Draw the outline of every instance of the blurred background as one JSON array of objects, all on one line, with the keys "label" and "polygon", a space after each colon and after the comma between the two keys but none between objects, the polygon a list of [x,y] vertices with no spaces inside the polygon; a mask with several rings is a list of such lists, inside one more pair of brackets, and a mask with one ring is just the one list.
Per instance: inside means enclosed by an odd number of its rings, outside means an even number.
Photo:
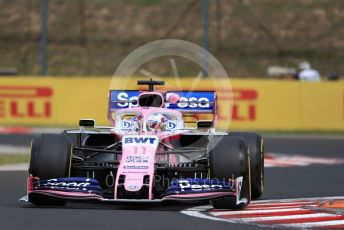
[{"label": "blurred background", "polygon": [[[194,43],[206,49],[218,59],[230,76],[233,94],[228,83],[220,83],[225,90],[216,90],[219,101],[218,116],[218,127],[225,129],[230,122],[230,130],[318,132],[344,132],[344,83],[341,79],[344,71],[344,0],[153,0],[19,0],[0,0],[0,77],[0,110],[0,132],[8,133],[12,130],[3,127],[76,127],[79,118],[95,118],[98,125],[109,125],[106,114],[108,102],[107,98],[111,77],[124,58],[141,46],[160,39],[179,39]],[[178,83],[173,76],[176,69],[182,78],[182,88],[187,90],[197,79],[199,90],[214,90],[206,77],[197,78],[200,66],[185,58],[164,56],[143,64],[140,68],[159,77],[164,77],[170,88]],[[117,78],[113,88],[137,89],[136,78],[124,85],[123,78]],[[142,79],[142,71],[136,71],[137,76]],[[176,66],[173,71],[172,58]]]},{"label": "blurred background", "polygon": [[[263,199],[276,199],[343,195],[344,183],[338,175],[343,175],[344,121],[344,0],[0,0],[0,181],[6,183],[0,190],[0,229],[15,229],[26,228],[45,229],[64,226],[75,229],[114,225],[113,212],[99,210],[105,207],[87,209],[82,206],[71,210],[50,208],[18,208],[17,199],[26,193],[26,180],[32,140],[41,133],[61,133],[64,129],[79,128],[79,119],[86,118],[95,119],[97,125],[112,126],[107,117],[109,89],[128,90],[141,90],[136,81],[148,76],[138,70],[128,82],[126,77],[111,78],[122,61],[136,49],[150,42],[162,39],[179,39],[197,44],[210,52],[222,65],[230,77],[230,82],[199,75],[207,72],[205,68],[201,72],[196,62],[177,56],[166,56],[145,63],[138,68],[165,80],[166,84],[162,90],[190,90],[196,81],[197,85],[193,90],[215,90],[217,97],[217,130],[232,131],[251,131],[263,134],[266,149],[265,162],[266,172],[266,192]],[[197,222],[170,209],[150,209],[149,214],[135,204],[133,208],[116,211],[117,223],[120,229],[148,228],[153,229],[164,223],[164,227],[182,229],[182,222],[187,229],[192,225],[198,227]],[[327,209],[325,215],[334,222],[328,221],[324,218],[304,218],[316,225],[292,225],[297,228],[328,225],[317,225],[321,219],[332,228],[339,224],[338,229],[344,229],[343,207],[340,212]],[[209,227],[218,229],[231,227],[211,221]],[[140,210],[134,218],[127,218],[131,209]],[[94,225],[85,219],[97,215]],[[152,216],[151,210],[154,210],[154,220],[158,216],[161,221],[150,221]],[[203,220],[198,223],[205,229],[207,221]],[[300,218],[287,218],[299,224]],[[222,90],[214,87],[214,82],[221,86]],[[296,212],[306,213],[298,207]],[[193,96],[189,100],[201,99]],[[235,225],[234,229],[245,227]],[[292,212],[279,212],[288,215]],[[313,200],[320,204],[327,203]]]},{"label": "blurred background", "polygon": [[[111,76],[121,61],[132,51],[139,46],[158,39],[173,38],[191,41],[208,49],[221,63],[232,77],[247,78],[262,78],[277,75],[294,75],[298,70],[298,65],[305,60],[320,72],[323,78],[338,78],[344,71],[344,1],[340,0],[187,0],[180,1],[172,0],[72,0],[0,0],[0,71],[7,74],[30,75],[42,74],[63,76],[76,75]],[[170,75],[169,67],[157,63],[151,66],[157,75]],[[180,74],[189,76],[195,73],[185,65]]]},{"label": "blurred background", "polygon": [[[107,108],[107,94],[112,76],[122,61],[136,49],[150,42],[162,39],[178,39],[191,42],[205,48],[218,59],[231,78],[232,96],[229,83],[220,83],[225,90],[213,89],[206,76],[197,78],[200,68],[196,63],[180,56],[163,56],[146,62],[133,74],[139,78],[146,77],[150,74],[165,78],[170,88],[177,83],[174,74],[182,77],[182,86],[185,90],[197,81],[199,90],[217,90],[219,105],[218,112],[219,128],[230,126],[233,130],[280,131],[331,131],[342,132],[344,128],[344,81],[341,81],[344,70],[344,0],[153,0],[19,0],[0,0],[0,77],[0,110],[0,126],[60,127],[75,126],[80,117],[96,118],[98,125],[109,125],[106,114]],[[117,78],[112,88],[137,89],[136,78],[124,85],[123,78]],[[172,58],[176,67],[172,66]]]}]

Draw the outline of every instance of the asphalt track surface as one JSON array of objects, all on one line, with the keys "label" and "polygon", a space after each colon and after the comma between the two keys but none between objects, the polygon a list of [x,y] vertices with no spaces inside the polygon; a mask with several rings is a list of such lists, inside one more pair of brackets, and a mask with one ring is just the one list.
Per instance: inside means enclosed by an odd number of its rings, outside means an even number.
[{"label": "asphalt track surface", "polygon": [[[18,199],[24,195],[26,190],[26,172],[0,172],[0,229],[81,229],[183,229],[263,229],[265,228],[251,225],[229,223],[197,218],[184,215],[180,211],[198,205],[180,205],[172,204],[168,205],[158,204],[132,204],[128,205],[100,204],[70,203],[63,207],[35,207],[31,205],[18,203]],[[276,199],[322,197],[327,196],[344,196],[344,165],[313,165],[306,167],[272,168],[265,169],[265,192],[262,199]],[[277,138],[265,138],[266,152],[271,152],[293,154],[300,154],[308,156],[344,158],[344,139],[321,138],[317,139]],[[29,145],[32,136],[0,135],[0,144]]]}]

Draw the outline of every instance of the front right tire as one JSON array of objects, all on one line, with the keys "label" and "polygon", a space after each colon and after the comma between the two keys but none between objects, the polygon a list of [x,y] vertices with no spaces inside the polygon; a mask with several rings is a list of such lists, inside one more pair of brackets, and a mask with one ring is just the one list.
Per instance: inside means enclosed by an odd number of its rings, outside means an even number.
[{"label": "front right tire", "polygon": [[[29,169],[29,174],[35,177],[42,179],[47,179],[62,178],[69,177],[70,173],[72,150],[72,144],[65,134],[43,134],[33,139],[31,146],[31,153]],[[29,201],[34,204],[39,205],[64,205],[66,202],[63,200],[57,198],[43,197],[39,195],[35,194],[29,194]]]}]

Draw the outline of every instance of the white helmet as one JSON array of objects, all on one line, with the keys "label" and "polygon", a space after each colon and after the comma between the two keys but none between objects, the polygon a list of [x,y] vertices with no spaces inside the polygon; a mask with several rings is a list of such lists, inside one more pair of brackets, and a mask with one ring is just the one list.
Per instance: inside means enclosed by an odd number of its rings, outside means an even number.
[{"label": "white helmet", "polygon": [[305,61],[303,63],[302,61],[299,65],[299,69],[304,70],[311,69],[311,66],[309,62]]},{"label": "white helmet", "polygon": [[159,131],[163,130],[165,125],[166,119],[162,114],[153,114],[149,116],[147,122],[147,129],[150,131]]}]

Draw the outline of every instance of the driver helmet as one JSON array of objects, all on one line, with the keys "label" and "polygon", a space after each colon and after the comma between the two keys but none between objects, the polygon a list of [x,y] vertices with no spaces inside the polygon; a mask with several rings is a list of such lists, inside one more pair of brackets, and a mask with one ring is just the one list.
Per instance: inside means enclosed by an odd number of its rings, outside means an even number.
[{"label": "driver helmet", "polygon": [[137,116],[131,119],[132,132],[133,131],[140,131],[142,129],[142,125],[143,117],[142,115],[137,115]]},{"label": "driver helmet", "polygon": [[161,114],[153,114],[148,117],[147,124],[147,129],[150,131],[160,131],[164,129],[166,120],[166,117]]}]

